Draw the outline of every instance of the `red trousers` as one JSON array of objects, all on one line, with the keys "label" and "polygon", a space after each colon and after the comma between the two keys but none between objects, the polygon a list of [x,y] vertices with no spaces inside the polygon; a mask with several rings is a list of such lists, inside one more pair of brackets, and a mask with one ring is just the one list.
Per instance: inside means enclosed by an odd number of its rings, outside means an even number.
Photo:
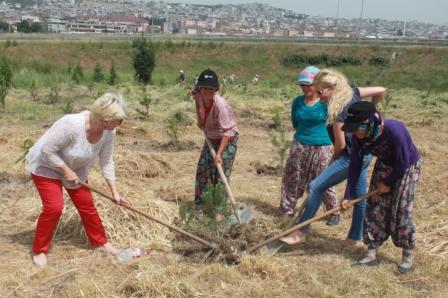
[{"label": "red trousers", "polygon": [[[37,176],[32,174],[32,178],[41,198],[43,206],[42,211],[38,219],[33,246],[33,254],[48,253],[54,232],[62,212],[64,202],[62,188],[62,181],[58,179],[54,179]],[[94,247],[102,246],[108,241],[102,223],[95,206],[93,200],[90,190],[84,187],[76,189],[66,189],[80,215],[86,233],[90,243]]]}]

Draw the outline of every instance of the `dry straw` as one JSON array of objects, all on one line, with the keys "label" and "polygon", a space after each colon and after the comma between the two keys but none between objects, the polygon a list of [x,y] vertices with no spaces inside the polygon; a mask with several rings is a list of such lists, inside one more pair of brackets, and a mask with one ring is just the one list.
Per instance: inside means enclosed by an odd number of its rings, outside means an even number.
[{"label": "dry straw", "polygon": [[[124,209],[99,196],[95,195],[95,202],[107,234],[113,244],[123,247],[137,246],[164,249],[169,249],[170,245],[169,243],[172,233],[166,228],[156,223],[150,221],[130,211]],[[132,195],[132,198],[126,196],[129,192],[125,185],[121,184],[120,188],[122,195],[130,201],[134,207],[147,214],[151,215],[169,223],[177,214],[176,208],[173,204],[157,198],[144,197],[140,195]],[[88,244],[77,210],[68,199],[65,208],[64,213],[59,223],[56,235],[57,239]],[[91,184],[96,186],[101,189],[106,189],[104,183],[99,177],[91,179]],[[100,176],[97,173],[91,176]]]}]

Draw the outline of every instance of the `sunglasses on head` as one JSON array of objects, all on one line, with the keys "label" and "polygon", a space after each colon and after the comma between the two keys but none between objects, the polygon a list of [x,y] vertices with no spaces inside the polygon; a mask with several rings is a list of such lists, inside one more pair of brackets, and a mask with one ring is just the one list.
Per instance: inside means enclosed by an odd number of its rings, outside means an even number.
[{"label": "sunglasses on head", "polygon": [[324,88],[326,89],[320,90],[315,91],[317,92],[317,94],[321,95],[330,89],[328,88]]}]

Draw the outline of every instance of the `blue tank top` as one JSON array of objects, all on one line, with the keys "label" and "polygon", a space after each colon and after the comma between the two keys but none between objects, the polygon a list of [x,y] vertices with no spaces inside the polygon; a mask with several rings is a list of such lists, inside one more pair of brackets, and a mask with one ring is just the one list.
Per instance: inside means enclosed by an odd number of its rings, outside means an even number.
[{"label": "blue tank top", "polygon": [[331,145],[331,140],[328,134],[326,125],[327,115],[327,105],[321,102],[318,102],[312,106],[308,106],[304,103],[305,98],[303,95],[297,97],[293,102],[291,112],[291,118],[293,126],[296,130],[296,132],[294,136],[295,140],[305,144],[322,146],[323,145]]}]

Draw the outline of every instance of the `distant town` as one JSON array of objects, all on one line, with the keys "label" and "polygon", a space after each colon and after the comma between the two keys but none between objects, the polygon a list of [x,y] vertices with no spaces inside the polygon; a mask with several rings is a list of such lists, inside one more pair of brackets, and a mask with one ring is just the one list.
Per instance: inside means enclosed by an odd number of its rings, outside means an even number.
[{"label": "distant town", "polygon": [[131,35],[144,33],[152,34],[197,36],[201,35],[218,36],[267,36],[301,38],[337,38],[348,39],[352,38],[375,39],[414,39],[448,40],[448,27],[419,22],[391,21],[379,19],[348,19],[306,15],[299,12],[277,8],[264,4],[255,3],[236,5],[197,5],[193,4],[123,0],[119,1],[41,0],[0,0],[0,32],[13,33],[17,32],[30,33],[39,32],[57,34],[120,34]]}]

